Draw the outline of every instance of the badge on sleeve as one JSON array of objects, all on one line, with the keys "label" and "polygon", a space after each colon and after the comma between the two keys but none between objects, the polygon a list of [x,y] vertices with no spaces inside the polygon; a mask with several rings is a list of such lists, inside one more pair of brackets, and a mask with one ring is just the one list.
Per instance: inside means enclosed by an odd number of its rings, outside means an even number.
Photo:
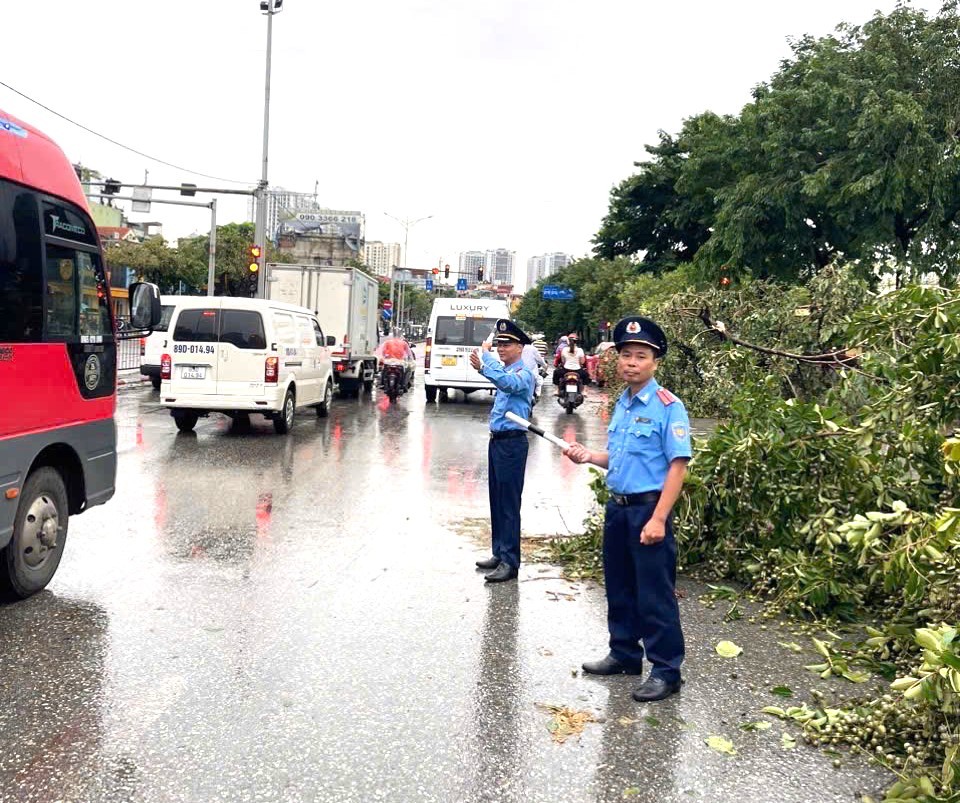
[{"label": "badge on sleeve", "polygon": [[675,438],[679,440],[682,440],[686,438],[688,433],[686,427],[681,423],[675,423],[672,427],[672,432]]}]

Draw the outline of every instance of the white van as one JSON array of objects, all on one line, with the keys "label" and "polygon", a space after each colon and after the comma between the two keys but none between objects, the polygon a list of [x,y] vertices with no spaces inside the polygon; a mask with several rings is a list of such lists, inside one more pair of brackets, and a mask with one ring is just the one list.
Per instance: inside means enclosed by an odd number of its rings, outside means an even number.
[{"label": "white van", "polygon": [[449,389],[459,389],[466,395],[478,390],[494,391],[493,385],[470,366],[469,357],[492,333],[497,319],[510,317],[508,301],[497,299],[439,298],[434,300],[425,344],[424,377],[427,402],[436,401],[439,392],[441,400],[446,400]]},{"label": "white van", "polygon": [[240,420],[255,412],[273,420],[277,434],[285,434],[292,427],[296,409],[313,406],[321,418],[328,414],[334,393],[330,348],[335,338],[324,335],[318,319],[306,308],[267,300],[226,297],[185,297],[178,300],[161,356],[161,403],[170,410],[179,431],[191,431],[200,417],[216,411]]},{"label": "white van", "polygon": [[160,363],[163,350],[163,344],[167,338],[167,331],[175,309],[177,296],[161,296],[161,319],[149,336],[140,338],[140,374],[150,378],[155,389],[159,390],[161,385],[160,370]]}]

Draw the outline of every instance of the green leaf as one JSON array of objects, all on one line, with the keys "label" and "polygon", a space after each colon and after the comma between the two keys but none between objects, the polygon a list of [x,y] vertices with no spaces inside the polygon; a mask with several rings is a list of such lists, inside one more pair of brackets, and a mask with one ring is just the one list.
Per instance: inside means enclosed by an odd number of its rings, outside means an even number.
[{"label": "green leaf", "polygon": [[797,653],[803,652],[803,647],[795,642],[778,642],[779,646]]},{"label": "green leaf", "polygon": [[739,656],[744,651],[740,647],[732,642],[724,640],[719,642],[716,646],[716,652],[723,657],[728,658],[733,658]]},{"label": "green leaf", "polygon": [[653,727],[658,727],[661,725],[661,721],[655,717],[650,715],[644,716],[644,721],[649,725]]},{"label": "green leaf", "polygon": [[791,698],[794,694],[793,690],[788,687],[783,685],[779,685],[772,688],[771,693],[777,696],[785,698]]},{"label": "green leaf", "polygon": [[797,743],[795,737],[787,733],[783,733],[781,739],[781,745],[783,749],[791,749],[795,748]]},{"label": "green leaf", "polygon": [[770,722],[764,721],[755,721],[751,722],[741,723],[739,727],[745,731],[761,731],[769,729],[772,727]]},{"label": "green leaf", "polygon": [[732,742],[720,736],[713,735],[708,737],[704,742],[713,750],[722,754],[733,756],[738,754]]}]

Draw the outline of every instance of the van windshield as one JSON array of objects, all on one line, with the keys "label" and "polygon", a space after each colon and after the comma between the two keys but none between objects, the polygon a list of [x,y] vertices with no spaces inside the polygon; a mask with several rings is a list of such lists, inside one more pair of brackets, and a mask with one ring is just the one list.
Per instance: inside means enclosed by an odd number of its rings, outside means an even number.
[{"label": "van windshield", "polygon": [[434,340],[434,345],[469,346],[480,346],[493,330],[497,319],[490,318],[473,318],[449,316],[439,316],[436,321]]}]

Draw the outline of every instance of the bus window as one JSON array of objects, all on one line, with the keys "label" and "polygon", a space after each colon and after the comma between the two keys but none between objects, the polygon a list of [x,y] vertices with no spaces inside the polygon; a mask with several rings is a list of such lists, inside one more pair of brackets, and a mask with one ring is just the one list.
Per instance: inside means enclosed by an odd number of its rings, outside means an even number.
[{"label": "bus window", "polygon": [[42,338],[43,308],[43,272],[40,243],[40,223],[36,198],[32,192],[0,180],[0,343],[19,343],[40,342]]},{"label": "bus window", "polygon": [[80,335],[85,336],[106,335],[112,332],[109,308],[104,287],[104,278],[99,266],[99,256],[87,252],[77,251],[76,261],[80,283]]},{"label": "bus window", "polygon": [[434,341],[435,345],[465,345],[467,342],[467,319],[447,316],[442,316],[437,318],[436,323],[436,330]]},{"label": "bus window", "polygon": [[77,301],[75,251],[60,246],[48,245],[46,257],[46,335],[48,339],[71,338],[76,335],[78,327],[77,317],[78,307]]}]

